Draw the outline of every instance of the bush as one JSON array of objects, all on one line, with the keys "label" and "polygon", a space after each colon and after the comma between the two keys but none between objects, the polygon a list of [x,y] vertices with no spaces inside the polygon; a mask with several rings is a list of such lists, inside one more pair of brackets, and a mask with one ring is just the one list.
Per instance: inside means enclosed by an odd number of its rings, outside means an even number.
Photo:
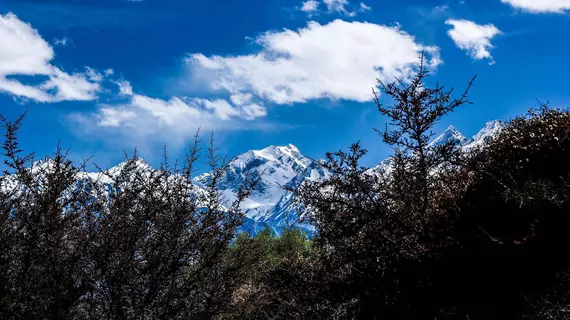
[{"label": "bush", "polygon": [[96,177],[85,175],[82,166],[75,166],[58,147],[54,157],[32,164],[32,156],[22,156],[16,135],[23,118],[13,122],[2,118],[6,132],[3,148],[9,170],[1,177],[0,200],[0,312],[2,318],[17,319],[165,319],[214,318],[228,311],[234,290],[239,287],[244,265],[232,265],[229,246],[243,217],[239,204],[249,193],[256,181],[251,181],[241,189],[235,202],[228,209],[222,206],[216,183],[226,170],[212,146],[208,149],[209,161],[213,173],[211,182],[205,191],[199,191],[192,184],[191,175],[199,154],[198,141],[193,145],[181,169],[169,167],[166,160],[159,170],[151,169],[134,155],[116,172],[102,172]]},{"label": "bush", "polygon": [[570,170],[570,112],[543,107],[511,120],[496,138],[482,149],[473,152],[466,162],[469,178],[465,180],[465,192],[457,201],[458,218],[455,233],[462,251],[456,255],[462,259],[455,268],[462,271],[454,279],[456,286],[448,289],[456,292],[462,288],[471,288],[464,291],[464,302],[472,312],[481,314],[481,318],[514,319],[558,282],[556,276],[570,265],[570,256],[564,253],[570,241],[566,234],[570,219],[568,199],[570,195],[568,185]]}]

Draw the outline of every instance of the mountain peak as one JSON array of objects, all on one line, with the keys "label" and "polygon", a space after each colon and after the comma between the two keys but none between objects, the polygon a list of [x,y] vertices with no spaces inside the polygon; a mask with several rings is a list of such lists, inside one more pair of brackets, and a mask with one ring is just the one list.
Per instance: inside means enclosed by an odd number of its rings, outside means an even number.
[{"label": "mountain peak", "polygon": [[38,160],[34,161],[29,168],[33,171],[31,172],[36,172],[46,170],[50,170],[54,167],[55,163],[53,159],[49,157],[45,157],[45,158]]},{"label": "mountain peak", "polygon": [[464,147],[465,149],[469,149],[483,144],[490,139],[494,137],[500,132],[503,127],[503,123],[499,120],[493,120],[487,122],[483,128],[471,139],[469,144]]},{"label": "mountain peak", "polygon": [[[137,170],[149,171],[154,169],[145,161],[145,160],[137,156],[134,160],[134,166],[135,166]],[[129,161],[130,160],[127,160],[113,167],[108,169],[108,171],[112,176],[120,174],[121,171],[125,168]]]},{"label": "mountain peak", "polygon": [[260,150],[252,150],[237,157],[239,158],[245,156],[247,157],[252,155],[256,158],[262,158],[266,159],[270,161],[278,161],[283,156],[287,156],[293,158],[304,158],[300,153],[298,149],[292,144],[288,144],[287,146],[278,146],[272,145]]},{"label": "mountain peak", "polygon": [[289,150],[299,152],[298,148],[294,145],[293,144],[289,144],[285,146],[281,146],[271,145],[263,149],[259,150],[255,150],[253,151],[264,152],[269,152],[273,153],[278,151]]},{"label": "mountain peak", "polygon": [[292,144],[288,144],[288,145],[287,147],[292,150],[296,152],[299,152],[299,150],[296,146]]},{"label": "mountain peak", "polygon": [[466,138],[452,125],[450,125],[442,134],[432,141],[429,145],[430,147],[434,147],[448,142],[449,141],[454,141],[458,143],[459,144],[463,144],[466,140]]},{"label": "mountain peak", "polygon": [[[246,176],[257,175],[261,176],[260,188],[263,189],[268,186],[281,186],[286,184],[297,175],[304,171],[310,165],[311,160],[302,155],[294,145],[290,144],[284,146],[278,146],[272,145],[259,150],[252,150],[237,156],[231,160],[228,166],[228,170],[223,178],[220,182],[221,188],[233,190],[237,188]],[[196,178],[196,181],[204,183],[209,178],[209,174],[207,173]]]}]

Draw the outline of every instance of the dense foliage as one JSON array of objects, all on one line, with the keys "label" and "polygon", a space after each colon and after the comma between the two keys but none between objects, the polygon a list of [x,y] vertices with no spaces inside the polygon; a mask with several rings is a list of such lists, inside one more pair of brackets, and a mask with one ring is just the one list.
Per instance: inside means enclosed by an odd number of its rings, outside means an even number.
[{"label": "dense foliage", "polygon": [[250,193],[260,177],[249,178],[232,204],[225,203],[216,186],[226,167],[211,144],[206,150],[212,173],[207,189],[197,189],[192,182],[193,167],[201,152],[197,139],[182,164],[169,166],[166,155],[160,169],[148,168],[134,155],[116,172],[103,171],[95,178],[84,175],[84,165],[71,162],[60,148],[48,159],[37,163],[21,152],[16,135],[23,118],[11,121],[2,117],[5,133],[3,148],[7,169],[0,181],[0,319],[533,319],[570,319],[570,255],[565,251],[570,245],[567,229],[570,225],[570,111],[543,106],[511,120],[491,140],[466,152],[453,141],[430,145],[434,125],[448,113],[468,102],[467,90],[454,99],[452,91],[441,86],[427,87],[428,73],[421,69],[414,79],[379,85],[393,102],[386,106],[376,99],[378,109],[390,122],[385,131],[378,131],[395,152],[385,164],[371,169],[359,165],[366,152],[357,142],[347,151],[330,152],[321,164],[331,175],[327,180],[308,182],[291,192],[318,232],[310,237],[292,227],[277,237],[268,229],[254,235],[235,233],[244,219],[239,205]]},{"label": "dense foliage", "polygon": [[232,264],[230,244],[243,217],[239,205],[257,181],[252,181],[239,192],[236,201],[229,207],[222,207],[216,184],[224,170],[213,148],[209,148],[209,161],[212,171],[212,181],[205,191],[197,192],[190,177],[199,152],[197,142],[191,149],[181,169],[170,168],[166,162],[157,170],[140,170],[141,163],[136,156],[129,158],[118,173],[102,172],[96,180],[88,179],[59,149],[53,157],[31,166],[25,166],[32,156],[21,156],[16,135],[21,119],[11,123],[4,119],[6,133],[4,151],[9,170],[2,178],[0,223],[0,314],[3,319],[164,319],[213,318],[227,312],[233,295],[240,285],[240,269]]}]

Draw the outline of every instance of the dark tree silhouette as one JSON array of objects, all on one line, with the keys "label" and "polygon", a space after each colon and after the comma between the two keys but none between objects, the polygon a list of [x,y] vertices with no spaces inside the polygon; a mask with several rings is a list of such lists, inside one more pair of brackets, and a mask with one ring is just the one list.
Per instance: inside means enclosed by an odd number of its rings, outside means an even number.
[{"label": "dark tree silhouette", "polygon": [[457,292],[461,288],[471,288],[463,291],[463,302],[472,319],[515,319],[521,315],[522,310],[539,304],[542,295],[558,282],[557,275],[570,267],[570,256],[564,253],[570,242],[566,230],[570,220],[569,192],[570,164],[570,111],[551,109],[544,106],[507,123],[499,135],[479,150],[471,152],[463,167],[468,174],[462,184],[465,191],[457,201],[458,218],[455,232],[461,251],[455,253],[460,260],[447,275],[454,282],[448,290]]},{"label": "dark tree silhouette", "polygon": [[380,113],[388,118],[389,124],[383,132],[377,130],[383,138],[384,142],[391,146],[394,150],[392,172],[393,183],[396,188],[398,198],[405,201],[405,210],[416,212],[419,220],[425,219],[429,209],[430,199],[434,185],[433,179],[439,179],[437,175],[432,174],[434,170],[449,162],[452,155],[457,153],[457,141],[450,140],[435,146],[430,146],[429,143],[434,136],[433,127],[444,116],[465,104],[470,104],[467,95],[475,79],[471,79],[466,88],[459,98],[453,98],[453,88],[448,90],[437,82],[433,88],[425,85],[430,72],[424,67],[424,57],[422,53],[419,70],[409,82],[399,79],[390,83],[384,83],[378,80],[382,91],[394,101],[393,105],[385,106],[381,103],[377,92],[373,90],[376,104]]},{"label": "dark tree silhouette", "polygon": [[[85,172],[86,163],[73,164],[59,145],[53,155],[39,161],[21,151],[17,135],[25,116],[12,121],[0,116],[5,133],[2,148],[6,170],[0,178],[0,318],[5,319],[433,319],[569,319],[568,277],[570,266],[568,227],[570,222],[570,111],[543,106],[506,122],[497,136],[465,152],[453,139],[431,143],[433,126],[445,115],[470,101],[466,98],[473,79],[459,98],[453,98],[453,91],[437,84],[431,88],[423,59],[415,77],[378,84],[392,104],[384,106],[376,93],[375,106],[389,120],[381,138],[395,150],[393,156],[373,169],[360,165],[367,151],[357,142],[347,151],[329,152],[320,164],[329,175],[324,181],[309,181],[288,190],[294,193],[296,204],[318,231],[310,237],[290,227],[277,237],[266,230],[253,237],[248,234],[236,234],[244,217],[239,207],[259,181],[260,176],[247,177],[231,204],[221,196],[218,185],[229,163],[217,154],[212,137],[209,146],[203,151],[197,134],[183,162],[171,164],[165,149],[161,168],[153,169],[134,153],[120,166],[94,174]],[[210,173],[205,187],[192,184],[195,165],[205,150]]]},{"label": "dark tree silhouette", "polygon": [[331,173],[331,177],[323,182],[307,183],[297,191],[297,197],[311,214],[311,218],[318,231],[315,241],[322,267],[328,275],[325,296],[332,307],[329,314],[341,318],[362,318],[368,319],[399,318],[432,319],[439,311],[437,304],[429,305],[433,298],[428,295],[429,277],[422,269],[420,262],[430,255],[435,237],[431,234],[434,216],[445,214],[435,201],[450,196],[442,196],[441,189],[448,177],[435,171],[450,165],[450,161],[457,152],[456,142],[450,141],[437,146],[430,146],[429,142],[433,135],[431,130],[438,120],[461,105],[469,103],[467,93],[473,81],[469,82],[467,89],[458,99],[452,98],[453,89],[447,90],[438,84],[432,88],[425,85],[428,74],[422,62],[417,73],[410,81],[398,80],[389,84],[379,83],[385,94],[393,99],[394,104],[386,107],[381,104],[377,93],[375,100],[379,111],[388,118],[390,124],[382,134],[384,141],[394,148],[394,154],[388,163],[372,169],[363,167],[359,163],[367,151],[360,147],[359,143],[353,145],[348,153],[341,151],[327,155],[327,160],[321,165]]},{"label": "dark tree silhouette", "polygon": [[115,172],[103,171],[95,178],[84,173],[84,165],[75,166],[58,147],[53,157],[37,162],[30,156],[23,156],[18,144],[17,133],[23,118],[11,122],[2,117],[6,132],[3,148],[8,169],[1,179],[0,198],[0,246],[0,313],[4,319],[213,319],[230,311],[231,297],[240,284],[244,266],[235,264],[230,258],[229,246],[243,217],[240,206],[258,180],[249,178],[238,193],[236,200],[228,206],[223,205],[217,186],[226,169],[226,164],[213,147],[213,140],[207,150],[212,179],[205,190],[197,189],[192,182],[193,165],[199,158],[199,140],[195,141],[181,167],[170,167],[166,158],[160,169],[152,169],[134,154]]}]

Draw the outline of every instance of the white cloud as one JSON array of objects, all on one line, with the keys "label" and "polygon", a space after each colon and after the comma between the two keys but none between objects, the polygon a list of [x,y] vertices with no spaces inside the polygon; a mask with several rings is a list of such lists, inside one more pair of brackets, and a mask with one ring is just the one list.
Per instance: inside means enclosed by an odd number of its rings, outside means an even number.
[{"label": "white cloud", "polygon": [[252,104],[243,105],[242,108],[242,113],[243,113],[242,117],[247,120],[253,120],[257,118],[264,117],[267,115],[267,110],[263,105],[256,103],[250,103]]},{"label": "white cloud", "polygon": [[8,92],[13,95],[20,97],[24,97],[30,99],[42,102],[48,102],[52,101],[53,97],[44,91],[32,86],[28,86],[21,83],[15,80],[12,80],[0,77],[0,91]]},{"label": "white cloud", "polygon": [[264,130],[273,129],[275,125],[260,121],[246,121],[264,117],[267,113],[264,105],[249,102],[240,106],[223,99],[210,99],[173,97],[167,100],[153,98],[135,93],[129,100],[122,104],[101,104],[94,113],[74,113],[69,116],[69,123],[79,137],[87,137],[99,139],[105,143],[109,143],[114,147],[119,146],[129,148],[135,146],[144,152],[155,152],[157,143],[168,143],[168,147],[177,149],[183,147],[189,138],[194,136],[198,129],[206,132],[213,131],[252,130]]},{"label": "white cloud", "polygon": [[450,8],[449,5],[436,5],[432,10],[433,13],[441,13],[446,11]]},{"label": "white cloud", "polygon": [[349,5],[348,0],[323,0],[323,2],[326,6],[329,12],[345,12],[347,11],[345,7],[345,6]]},{"label": "white cloud", "polygon": [[119,81],[115,81],[115,82],[119,88],[119,93],[122,95],[128,96],[132,96],[133,94],[133,90],[132,86],[130,82],[126,80],[117,80]]},{"label": "white cloud", "polygon": [[561,13],[566,10],[570,10],[570,0],[501,0],[502,2],[510,5],[516,8],[535,13]]},{"label": "white cloud", "polygon": [[[220,129],[246,129],[243,120],[252,120],[266,115],[265,107],[257,103],[252,103],[250,97],[245,96],[236,98],[242,105],[222,99],[180,98],[175,96],[167,101],[138,94],[133,94],[126,103],[115,105],[102,104],[95,113],[89,115],[77,114],[72,115],[73,122],[79,125],[82,130],[92,130],[102,135],[112,135],[116,134],[123,135],[130,139],[132,143],[141,144],[148,143],[152,141],[167,141],[173,145],[180,145],[187,138],[195,133],[198,128],[209,130]],[[251,129],[256,126],[248,125]]]},{"label": "white cloud", "polygon": [[319,2],[315,0],[309,0],[304,2],[303,2],[302,6],[300,10],[304,12],[311,13],[313,13],[317,11],[318,10]]},{"label": "white cloud", "polygon": [[68,74],[56,68],[55,68],[49,80],[40,85],[38,89],[48,92],[55,92],[50,100],[51,101],[79,100],[82,101],[93,100],[96,98],[95,93],[100,90],[99,82],[102,81],[102,76],[91,69],[90,69],[85,73]]},{"label": "white cloud", "polygon": [[137,113],[124,107],[115,107],[107,106],[101,108],[95,116],[98,120],[98,125],[104,127],[118,127],[122,125],[129,126],[129,124],[132,126],[134,123],[128,123],[137,117]]},{"label": "white cloud", "polygon": [[[102,74],[95,70],[89,67],[86,67],[86,71],[87,70],[84,74],[86,78],[94,82],[100,83],[99,82],[103,81],[104,77]],[[107,73],[109,69],[104,72]]]},{"label": "white cloud", "polygon": [[248,103],[252,101],[253,95],[249,93],[239,93],[231,95],[230,99],[234,104],[239,105],[243,105]]},{"label": "white cloud", "polygon": [[360,8],[361,12],[370,11],[372,8],[371,7],[366,5],[365,3],[361,2],[360,4]]},{"label": "white cloud", "polygon": [[[212,89],[226,91],[233,95],[232,100],[245,95],[252,95],[260,99],[279,104],[290,104],[322,98],[343,99],[364,102],[372,100],[371,87],[377,86],[376,79],[391,81],[396,77],[405,79],[410,77],[417,68],[422,50],[426,51],[428,59],[427,64],[429,68],[436,68],[441,62],[438,48],[434,46],[426,46],[416,42],[414,37],[396,27],[391,27],[361,22],[346,22],[339,19],[324,25],[314,22],[297,31],[287,30],[279,32],[267,32],[255,40],[262,47],[259,52],[249,55],[227,56],[206,56],[202,54],[193,54],[186,58],[194,81],[204,81],[210,85]],[[203,75],[196,80],[196,75]]]},{"label": "white cloud", "polygon": [[64,37],[60,39],[55,39],[54,41],[54,45],[59,46],[67,46],[69,44],[70,40],[68,37]]},{"label": "white cloud", "polygon": [[[326,13],[331,14],[335,13],[352,17],[357,16],[355,15],[359,12],[371,11],[371,7],[367,6],[365,3],[361,2],[357,5],[353,5],[347,0],[322,0],[322,4],[326,7]],[[300,10],[305,12],[311,15],[318,12],[318,9],[321,3],[316,0],[306,0],[301,6]]]},{"label": "white cloud", "polygon": [[458,47],[463,50],[467,51],[472,58],[477,60],[486,59],[491,60],[490,64],[494,63],[493,58],[489,50],[493,48],[490,40],[502,32],[492,24],[480,25],[468,20],[459,20],[449,19],[445,23],[453,27],[448,32],[448,34]]},{"label": "white cloud", "polygon": [[[0,15],[0,38],[3,44],[0,48],[0,90],[19,97],[31,99],[41,102],[56,102],[66,100],[92,100],[96,98],[96,93],[101,89],[99,83],[103,77],[93,70],[88,68],[85,72],[69,74],[49,63],[55,58],[53,49],[39,34],[32,26],[19,20],[15,14]],[[29,85],[20,80],[13,78],[17,76],[40,76],[48,79],[38,85]]]},{"label": "white cloud", "polygon": [[197,99],[193,101],[198,105],[205,107],[205,109],[210,111],[222,120],[229,120],[230,118],[239,116],[240,114],[239,110],[235,108],[229,103],[225,100],[220,99],[216,100]]}]

